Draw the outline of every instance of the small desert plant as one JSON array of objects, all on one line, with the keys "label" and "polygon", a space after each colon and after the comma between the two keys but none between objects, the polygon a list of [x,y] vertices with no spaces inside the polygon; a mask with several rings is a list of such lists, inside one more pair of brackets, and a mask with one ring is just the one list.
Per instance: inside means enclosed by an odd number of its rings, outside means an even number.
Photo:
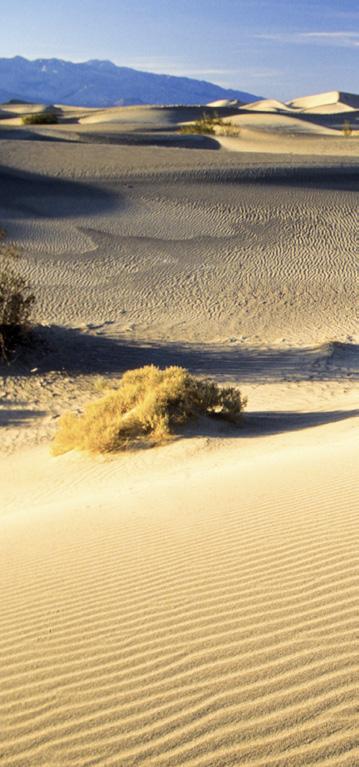
[{"label": "small desert plant", "polygon": [[233,122],[222,122],[220,131],[220,135],[221,135],[229,137],[238,137],[240,134],[240,128],[232,123]]},{"label": "small desert plant", "polygon": [[22,123],[25,125],[39,125],[58,124],[58,118],[56,114],[49,112],[42,112],[40,113],[35,113],[26,115],[22,117]]},{"label": "small desert plant", "polygon": [[238,136],[240,132],[239,128],[229,121],[225,122],[216,111],[212,116],[205,114],[194,122],[184,125],[180,129],[180,133],[183,135],[191,135],[195,134],[214,135],[218,134],[228,136]]},{"label": "small desert plant", "polygon": [[216,415],[236,423],[246,403],[235,387],[221,387],[213,381],[197,379],[184,368],[173,366],[162,370],[155,366],[151,365],[131,371],[127,371],[115,386],[111,382],[111,387],[103,397],[87,405],[83,414],[65,413],[61,419],[58,432],[54,440],[53,453],[58,456],[75,448],[93,453],[101,453],[136,447],[145,444],[158,444],[170,438],[174,428],[199,415]]},{"label": "small desert plant", "polygon": [[215,127],[218,123],[218,118],[203,114],[202,116],[192,123],[184,125],[180,128],[180,133],[183,135],[203,134],[208,135],[215,135]]},{"label": "small desert plant", "polygon": [[[24,334],[28,326],[30,314],[35,299],[26,282],[17,272],[15,265],[18,253],[17,249],[0,242],[0,360],[7,360]],[[4,238],[4,231],[0,229],[0,239]]]},{"label": "small desert plant", "polygon": [[344,136],[349,137],[351,136],[353,131],[352,128],[351,124],[349,120],[345,120],[343,123],[342,129]]}]

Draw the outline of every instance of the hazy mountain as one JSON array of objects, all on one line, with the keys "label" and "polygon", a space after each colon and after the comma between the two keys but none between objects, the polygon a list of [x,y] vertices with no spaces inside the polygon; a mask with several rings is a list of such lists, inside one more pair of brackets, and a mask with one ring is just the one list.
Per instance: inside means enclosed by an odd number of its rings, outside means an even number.
[{"label": "hazy mountain", "polygon": [[155,74],[117,66],[110,61],[92,60],[82,63],[74,63],[56,59],[40,59],[31,61],[19,56],[10,59],[0,58],[0,102],[16,99],[42,103],[59,103],[86,106],[104,107],[114,105],[143,104],[204,104],[217,99],[229,99],[233,98],[248,102],[257,99],[255,95],[235,90],[228,90],[214,84],[189,78]]}]

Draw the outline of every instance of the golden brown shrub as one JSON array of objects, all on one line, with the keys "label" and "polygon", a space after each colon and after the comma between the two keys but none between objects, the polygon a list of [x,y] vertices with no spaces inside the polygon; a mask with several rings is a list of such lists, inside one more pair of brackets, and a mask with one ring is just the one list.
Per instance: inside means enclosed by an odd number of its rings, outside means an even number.
[{"label": "golden brown shrub", "polygon": [[116,387],[111,389],[101,398],[87,405],[83,414],[79,415],[67,413],[62,416],[53,446],[53,454],[59,455],[74,449],[97,453],[109,452],[134,447],[141,444],[158,444],[170,438],[174,427],[201,414],[220,416],[233,422],[237,422],[245,404],[238,390],[233,387],[222,387],[210,380],[201,380],[196,378],[183,368],[172,366],[163,370],[151,365],[125,373]]}]

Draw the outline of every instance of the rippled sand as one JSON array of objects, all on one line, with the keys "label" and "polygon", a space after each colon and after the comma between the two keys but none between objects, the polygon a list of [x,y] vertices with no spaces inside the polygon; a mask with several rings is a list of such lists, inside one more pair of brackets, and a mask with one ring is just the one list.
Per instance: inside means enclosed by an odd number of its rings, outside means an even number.
[{"label": "rippled sand", "polygon": [[[355,767],[358,763],[358,463],[358,287],[356,229],[357,192],[353,157],[304,157],[119,144],[111,138],[40,136],[0,134],[0,223],[25,250],[19,264],[37,292],[38,346],[1,372],[0,655],[1,767],[154,767]],[[239,385],[250,401],[241,429],[200,422],[168,446],[131,454],[95,459],[73,453],[54,460],[48,451],[59,414],[95,396],[94,381],[98,374],[112,376],[145,363],[185,365],[197,373]]]}]

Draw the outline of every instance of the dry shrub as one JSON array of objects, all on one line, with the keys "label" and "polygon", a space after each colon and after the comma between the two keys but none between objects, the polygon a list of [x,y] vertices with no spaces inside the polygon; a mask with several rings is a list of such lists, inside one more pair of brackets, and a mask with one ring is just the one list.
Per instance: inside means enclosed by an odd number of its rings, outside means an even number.
[{"label": "dry shrub", "polygon": [[223,125],[223,121],[216,111],[213,115],[205,113],[199,118],[194,122],[183,125],[178,131],[183,135],[195,134],[208,135],[216,135],[216,127]]},{"label": "dry shrub", "polygon": [[41,112],[39,113],[34,113],[26,115],[22,117],[22,121],[23,125],[49,125],[58,123],[58,118],[55,113],[47,112]]},{"label": "dry shrub", "polygon": [[351,124],[349,120],[345,120],[342,127],[343,133],[345,137],[350,137],[352,134],[353,130]]},{"label": "dry shrub", "polygon": [[241,133],[240,127],[235,125],[231,122],[230,121],[228,122],[223,122],[220,129],[220,135],[226,136],[229,137],[239,137]]},{"label": "dry shrub", "polygon": [[212,116],[205,113],[198,119],[194,122],[183,125],[178,131],[183,135],[191,135],[195,134],[208,135],[216,135],[216,134],[228,136],[240,136],[240,131],[239,127],[233,125],[233,123],[229,121],[225,121],[215,112]]},{"label": "dry shrub", "polygon": [[[16,260],[19,256],[18,249],[0,242],[0,360],[7,360],[10,356],[28,328],[30,315],[35,299],[25,280],[16,271]],[[5,235],[5,231],[0,229],[0,241]]]},{"label": "dry shrub", "polygon": [[204,116],[192,123],[186,124],[180,127],[179,132],[182,135],[193,135],[197,134],[202,135],[215,135],[215,127],[211,119]]},{"label": "dry shrub", "polygon": [[82,415],[67,413],[62,416],[53,447],[53,454],[59,455],[74,449],[82,450],[92,453],[104,453],[139,446],[145,444],[158,444],[170,438],[174,428],[199,415],[216,415],[236,423],[246,403],[235,387],[222,387],[210,380],[201,380],[194,377],[185,369],[173,366],[162,370],[152,365],[124,373],[116,388],[111,389],[101,398],[88,405]]}]

